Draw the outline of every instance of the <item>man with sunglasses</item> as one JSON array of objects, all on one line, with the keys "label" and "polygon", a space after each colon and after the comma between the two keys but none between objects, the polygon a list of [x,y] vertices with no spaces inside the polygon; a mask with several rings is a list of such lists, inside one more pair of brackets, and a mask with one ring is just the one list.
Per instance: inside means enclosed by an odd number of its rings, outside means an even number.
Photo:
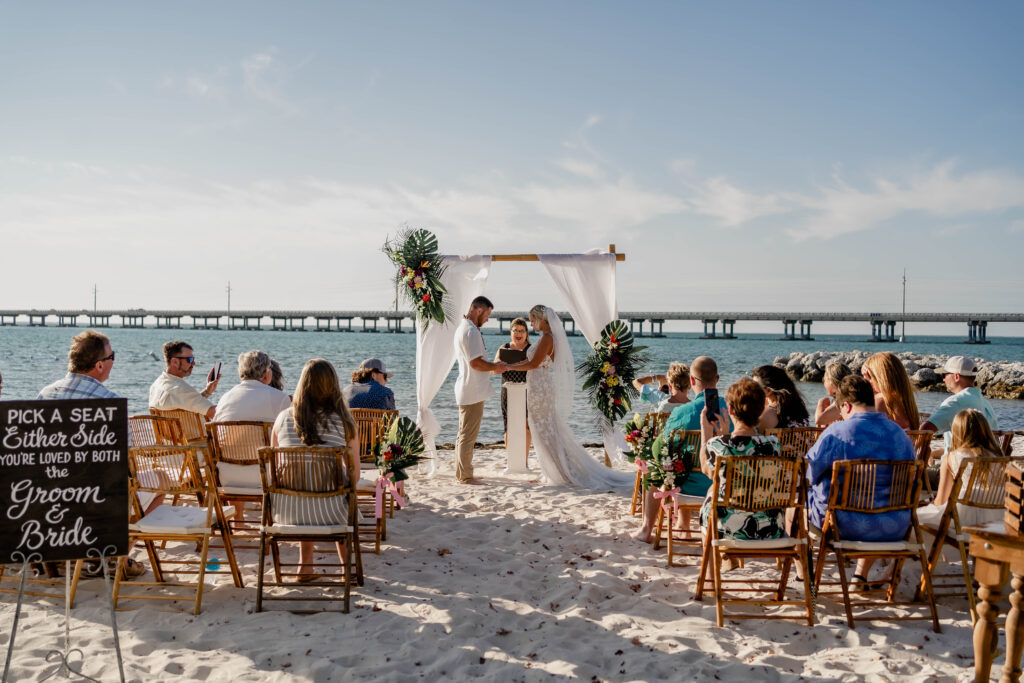
[{"label": "man with sunglasses", "polygon": [[216,390],[220,377],[215,378],[207,384],[201,393],[184,380],[193,372],[196,361],[193,349],[186,341],[171,341],[163,345],[163,350],[166,366],[165,370],[150,387],[149,396],[149,407],[164,410],[185,410],[201,414],[208,420],[212,420],[216,412],[216,406],[208,398]]},{"label": "man with sunglasses", "polygon": [[[102,385],[110,376],[115,360],[115,353],[107,336],[92,330],[86,330],[72,339],[68,356],[69,360],[67,376],[43,388],[36,397],[37,400],[55,400],[121,398]],[[139,562],[128,558],[125,565],[125,577],[129,579],[136,578],[145,572],[145,567]],[[92,577],[102,576],[102,568],[98,561],[92,560],[85,565],[85,575]],[[60,563],[56,562],[43,563],[42,568],[49,577],[54,578],[60,575]]]},{"label": "man with sunglasses", "polygon": [[108,337],[91,329],[73,337],[69,353],[68,372],[65,377],[43,388],[37,396],[37,400],[111,398],[120,398],[102,385],[109,377],[115,361],[115,354],[111,347]]}]

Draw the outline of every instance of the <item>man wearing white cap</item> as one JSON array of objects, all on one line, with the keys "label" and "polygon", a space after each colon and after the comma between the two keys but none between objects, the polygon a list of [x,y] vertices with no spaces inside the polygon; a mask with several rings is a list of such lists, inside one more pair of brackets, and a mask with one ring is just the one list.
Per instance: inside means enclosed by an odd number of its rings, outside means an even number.
[{"label": "man wearing white cap", "polygon": [[387,380],[394,375],[388,373],[385,364],[379,359],[371,358],[363,361],[358,369],[351,374],[352,383],[343,389],[343,396],[349,408],[357,408],[387,410],[395,410],[395,398],[392,390],[386,386]]},{"label": "man wearing white cap", "polygon": [[951,441],[951,427],[954,417],[960,412],[966,409],[976,409],[983,413],[993,430],[998,429],[998,421],[991,403],[986,399],[975,385],[975,378],[977,374],[977,366],[972,359],[962,356],[953,356],[948,359],[944,367],[936,372],[942,373],[945,386],[953,395],[945,399],[933,414],[920,425],[922,430],[944,432],[944,451],[948,452]]}]

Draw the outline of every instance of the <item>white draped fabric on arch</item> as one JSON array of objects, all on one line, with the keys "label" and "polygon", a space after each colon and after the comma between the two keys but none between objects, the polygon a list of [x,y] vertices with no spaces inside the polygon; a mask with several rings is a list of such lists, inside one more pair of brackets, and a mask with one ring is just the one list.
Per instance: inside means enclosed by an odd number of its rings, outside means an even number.
[{"label": "white draped fabric on arch", "polygon": [[[537,256],[556,286],[576,324],[591,346],[597,341],[604,326],[617,318],[616,281],[616,253],[595,250],[582,254],[541,254]],[[436,438],[440,432],[440,426],[430,406],[455,363],[454,336],[458,319],[442,324],[433,323],[425,330],[420,320],[416,322],[417,347],[416,358],[417,403],[417,423],[423,434],[427,453],[430,457],[428,471],[432,474],[436,467]],[[460,316],[468,309],[471,301],[484,293],[492,262],[492,256],[476,255],[472,256],[444,256],[447,269],[442,279],[455,315]],[[617,430],[605,427],[604,436],[605,450],[620,462],[624,460],[622,452],[627,446]]]}]

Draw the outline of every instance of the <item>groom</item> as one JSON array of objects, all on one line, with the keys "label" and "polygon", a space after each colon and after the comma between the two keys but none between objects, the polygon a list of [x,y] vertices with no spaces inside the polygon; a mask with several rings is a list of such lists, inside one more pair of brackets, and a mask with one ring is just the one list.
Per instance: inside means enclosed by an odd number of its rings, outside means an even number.
[{"label": "groom", "polygon": [[459,406],[459,428],[456,443],[457,462],[455,475],[458,482],[466,484],[482,484],[480,480],[474,478],[472,462],[475,444],[480,428],[485,399],[493,393],[490,379],[492,370],[504,371],[506,364],[487,361],[484,357],[486,352],[482,335],[479,328],[487,321],[493,309],[493,305],[487,297],[479,296],[472,301],[468,312],[455,331],[454,343],[459,367],[459,374],[455,386],[456,401]]}]

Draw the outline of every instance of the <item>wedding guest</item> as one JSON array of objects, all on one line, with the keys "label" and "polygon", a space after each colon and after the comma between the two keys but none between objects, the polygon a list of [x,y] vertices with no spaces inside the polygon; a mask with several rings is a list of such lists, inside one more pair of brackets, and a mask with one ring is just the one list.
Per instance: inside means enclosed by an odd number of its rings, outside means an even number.
[{"label": "wedding guest", "polygon": [[380,359],[370,358],[363,361],[358,369],[351,373],[351,383],[342,390],[347,404],[351,408],[386,410],[395,410],[395,399],[393,391],[385,385],[394,374],[387,373],[386,365]]},{"label": "wedding guest", "polygon": [[271,360],[267,354],[261,351],[255,350],[241,353],[238,358],[238,371],[241,382],[226,393],[219,402],[217,408],[217,417],[219,421],[249,421],[274,422],[279,414],[290,406],[290,398],[283,392],[269,385],[272,378]]},{"label": "wedding guest", "polygon": [[[292,405],[278,415],[273,428],[271,438],[271,446],[311,446],[348,447],[347,470],[343,476],[344,480],[354,486],[359,478],[360,466],[358,457],[359,443],[356,424],[343,398],[337,374],[332,364],[323,359],[312,359],[305,364],[300,375]],[[316,576],[312,564],[314,546],[312,542],[301,542],[300,547],[300,582],[313,581]],[[340,559],[345,556],[339,551]]]},{"label": "wedding guest", "polygon": [[208,399],[216,390],[220,377],[212,378],[200,393],[184,380],[192,374],[196,361],[194,350],[186,341],[172,341],[164,344],[163,353],[166,365],[165,370],[149,388],[149,407],[164,410],[174,410],[179,409],[201,414],[208,420],[213,420],[217,407]]},{"label": "wedding guest", "polygon": [[690,369],[686,364],[679,362],[672,362],[666,374],[649,375],[633,379],[633,385],[640,393],[640,400],[645,403],[651,408],[651,412],[661,413],[670,412],[679,406],[689,402],[688,394],[690,389]]},{"label": "wedding guest", "polygon": [[[830,495],[833,464],[837,461],[864,459],[897,460],[915,460],[914,446],[904,431],[875,406],[875,395],[870,384],[864,377],[851,374],[840,380],[835,399],[845,418],[828,426],[808,452],[806,477],[810,486],[807,507],[808,520],[813,527],[822,529]],[[853,541],[894,541],[903,539],[910,524],[910,514],[906,509],[872,514],[839,511],[837,515],[843,539]],[[891,482],[879,479],[873,488],[875,505],[880,507],[886,504]],[[857,563],[854,581],[865,583],[873,559],[860,558]]]},{"label": "wedding guest", "polygon": [[761,365],[752,370],[752,378],[765,390],[766,406],[758,425],[760,431],[810,426],[810,417],[801,394],[793,381],[784,369],[771,365]]},{"label": "wedding guest", "polygon": [[[92,330],[87,330],[73,337],[68,354],[68,371],[65,377],[44,387],[37,395],[36,400],[104,399],[120,397],[103,386],[113,370],[116,355],[107,336]],[[124,576],[129,579],[136,578],[145,572],[144,564],[127,557],[124,566]],[[150,469],[139,473],[146,483],[167,483],[167,477],[162,473],[155,475]],[[88,576],[102,576],[102,566],[92,560],[85,570]],[[145,514],[151,511],[162,503],[163,496],[157,496],[144,502]],[[52,577],[59,576],[58,563],[44,563],[45,572]]]},{"label": "wedding guest", "polygon": [[948,359],[943,368],[939,372],[947,389],[952,395],[943,400],[939,407],[921,426],[922,430],[943,432],[944,442],[944,451],[948,452],[952,438],[950,427],[953,420],[961,411],[970,408],[980,411],[985,417],[990,429],[998,429],[998,419],[991,404],[974,384],[978,368],[972,359],[962,356],[955,356]]},{"label": "wedding guest", "polygon": [[[494,363],[501,362],[501,349],[508,349],[525,352],[530,346],[529,334],[527,320],[517,316],[510,324],[510,341],[500,346],[494,357]],[[506,383],[526,383],[526,371],[520,370],[508,370],[501,372],[493,369],[492,374],[501,374],[502,379],[501,398],[501,407],[504,429],[504,438],[507,449],[508,446],[507,392]],[[528,424],[526,425],[527,453],[529,452],[531,437]]]},{"label": "wedding guest", "polygon": [[[704,389],[716,389],[719,377],[716,361],[707,356],[698,356],[691,364],[689,370],[689,384],[694,394],[694,399],[675,407],[666,422],[662,432],[652,444],[652,454],[656,457],[661,457],[665,452],[667,442],[674,430],[687,430],[692,431],[700,429],[700,415],[705,406]],[[644,490],[645,503],[641,529],[633,538],[647,542],[652,542],[651,532],[656,518],[656,506],[653,489]],[[710,479],[701,472],[693,470],[686,480],[687,495],[703,495],[710,485]],[[727,408],[724,397],[718,396],[719,414],[726,415]],[[683,520],[688,526],[688,517]]]},{"label": "wedding guest", "polygon": [[[713,423],[708,420],[706,409],[701,411],[701,445],[699,453],[702,470],[707,477],[713,476],[717,458],[736,455],[766,457],[781,456],[781,444],[775,436],[758,435],[757,426],[766,405],[766,392],[756,381],[742,377],[728,389],[725,399],[733,427],[730,434],[726,415],[720,413]],[[784,537],[784,509],[750,512],[723,507],[717,507],[717,521],[719,538],[734,538],[746,540],[760,540]],[[700,513],[700,521],[703,533],[707,534],[712,498],[717,493],[709,490]],[[726,482],[720,481],[720,491],[724,490]]]},{"label": "wedding guest", "polygon": [[823,386],[826,392],[826,396],[819,400],[815,413],[815,424],[819,427],[825,427],[832,423],[842,419],[842,415],[838,405],[834,399],[836,390],[839,382],[844,377],[851,374],[851,370],[844,363],[836,361],[828,364],[825,369],[823,380]]},{"label": "wedding guest", "polygon": [[874,393],[875,408],[886,415],[903,429],[914,429],[921,423],[912,385],[904,367],[898,358],[892,352],[881,352],[872,355],[866,360],[861,369],[862,376],[869,381]]},{"label": "wedding guest", "polygon": [[[933,503],[917,510],[918,521],[923,525],[937,526],[949,500],[956,475],[964,461],[979,457],[1004,457],[1003,453],[984,414],[977,409],[966,409],[956,414],[951,426],[951,448],[941,458],[939,481]],[[1004,513],[1002,509],[988,509],[965,506],[958,506],[958,514],[962,525],[978,525],[1001,519]],[[963,479],[964,486],[969,481],[970,471],[968,466]]]}]

